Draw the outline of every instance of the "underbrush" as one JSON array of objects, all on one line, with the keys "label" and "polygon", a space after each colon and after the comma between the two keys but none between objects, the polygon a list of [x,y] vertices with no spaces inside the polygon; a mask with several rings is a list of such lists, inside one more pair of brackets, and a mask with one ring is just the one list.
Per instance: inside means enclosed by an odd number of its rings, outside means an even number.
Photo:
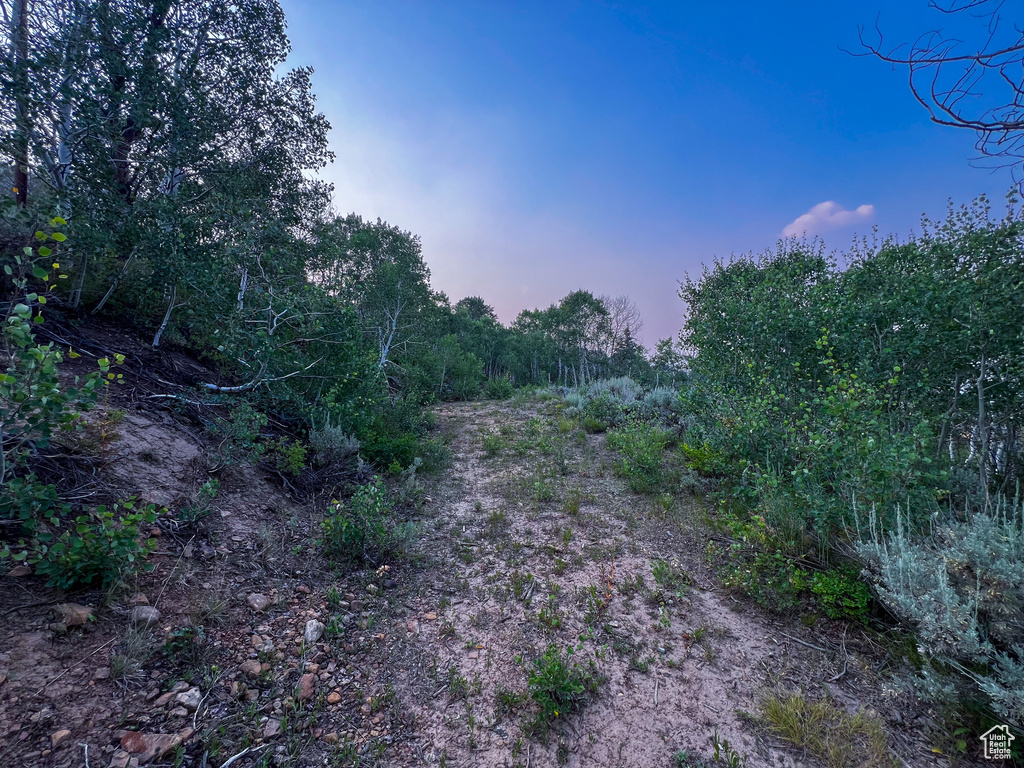
[{"label": "underbrush", "polygon": [[336,563],[369,563],[377,565],[386,560],[404,558],[417,538],[418,528],[415,523],[396,520],[391,495],[378,477],[358,489],[347,504],[333,501],[321,525],[320,547],[327,557]]}]

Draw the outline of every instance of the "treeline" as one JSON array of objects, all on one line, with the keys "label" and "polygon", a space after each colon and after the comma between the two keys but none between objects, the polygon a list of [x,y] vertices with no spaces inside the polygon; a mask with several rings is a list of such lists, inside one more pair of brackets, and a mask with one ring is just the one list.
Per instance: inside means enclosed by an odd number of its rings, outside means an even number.
[{"label": "treeline", "polygon": [[[941,702],[957,702],[959,715],[1024,725],[1024,513],[1019,494],[1023,472],[1021,433],[1024,418],[1024,217],[1012,205],[1004,218],[993,217],[984,198],[936,223],[924,221],[921,234],[904,241],[865,242],[836,260],[814,244],[787,242],[762,257],[720,262],[684,283],[680,294],[690,308],[682,340],[693,351],[692,384],[686,394],[694,422],[687,436],[694,465],[728,479],[718,518],[736,543],[723,556],[726,579],[772,607],[793,608],[813,589],[835,615],[866,619],[863,577],[873,587],[877,602],[914,632],[921,677],[917,690]],[[822,568],[840,568],[821,578]]]},{"label": "treeline", "polygon": [[[547,310],[525,312],[507,329],[480,297],[454,303],[431,288],[418,237],[386,223],[332,213],[329,188],[314,173],[330,161],[327,120],[317,112],[308,68],[279,71],[289,50],[282,10],[273,0],[154,0],[147,2],[80,0],[15,1],[0,38],[0,80],[3,84],[0,148],[10,161],[2,173],[8,190],[0,238],[4,266],[27,281],[22,291],[6,284],[7,307],[31,292],[51,295],[50,311],[120,318],[147,333],[154,348],[172,341],[204,354],[223,373],[221,382],[306,427],[328,423],[361,441],[368,458],[407,465],[422,451],[422,405],[432,400],[506,394],[512,386],[556,382],[575,384],[618,372],[655,379],[679,377],[681,362],[670,340],[663,341],[652,364],[635,338],[640,320],[629,299],[603,300],[579,290]],[[53,216],[60,216],[61,251],[26,251]]]}]

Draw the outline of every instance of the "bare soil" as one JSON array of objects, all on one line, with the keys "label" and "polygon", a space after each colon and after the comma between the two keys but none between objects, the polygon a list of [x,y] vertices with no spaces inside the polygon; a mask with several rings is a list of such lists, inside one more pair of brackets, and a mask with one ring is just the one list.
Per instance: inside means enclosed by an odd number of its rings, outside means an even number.
[{"label": "bare soil", "polygon": [[[210,442],[194,415],[171,401],[135,397],[116,404],[127,411],[87,462],[109,488],[165,507],[154,532],[159,543],[151,571],[106,591],[58,592],[33,574],[0,578],[0,766],[221,766],[233,758],[232,766],[671,766],[681,750],[712,764],[715,743],[750,766],[818,765],[813,758],[771,737],[757,719],[759,699],[772,690],[802,690],[812,697],[826,695],[851,713],[867,708],[890,724],[892,749],[904,766],[948,765],[921,743],[907,702],[889,693],[886,652],[858,628],[822,619],[813,628],[772,615],[719,587],[703,556],[709,538],[702,499],[679,493],[667,503],[633,493],[618,475],[603,436],[559,427],[551,404],[509,402],[447,405],[437,408],[438,430],[449,439],[454,458],[448,471],[409,491],[400,515],[419,524],[419,541],[406,558],[352,569],[324,561],[316,544],[324,503],[298,499],[279,476],[241,464],[218,471],[220,490],[206,518],[183,524],[180,513],[210,476]],[[579,708],[538,724],[527,681],[534,662],[548,648],[568,649],[596,683]],[[94,608],[93,618],[81,626],[62,627],[57,607],[69,602]],[[156,626],[133,631],[129,611],[144,602],[161,612]],[[302,639],[312,621],[323,625],[315,640]]]}]

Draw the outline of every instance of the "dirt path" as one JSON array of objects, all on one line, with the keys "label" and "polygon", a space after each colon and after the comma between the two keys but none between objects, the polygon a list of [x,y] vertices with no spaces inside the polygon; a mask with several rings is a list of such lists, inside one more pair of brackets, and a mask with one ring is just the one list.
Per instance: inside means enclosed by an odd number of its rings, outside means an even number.
[{"label": "dirt path", "polygon": [[[777,630],[726,594],[715,591],[704,564],[699,503],[688,495],[660,502],[633,494],[612,471],[614,459],[600,435],[587,435],[567,422],[539,415],[536,407],[473,403],[439,409],[440,427],[451,432],[454,460],[449,475],[430,491],[436,514],[424,546],[437,559],[434,586],[417,600],[417,618],[407,623],[410,640],[393,658],[398,699],[413,712],[425,760],[451,766],[668,766],[679,751],[710,759],[715,737],[753,765],[793,765],[793,758],[761,741],[743,717],[756,710],[756,700],[767,682],[783,682],[798,669],[800,677],[838,674],[821,654],[781,641]],[[528,696],[528,677],[534,661],[549,647],[577,649],[573,656],[600,681],[579,711],[528,726],[537,713]],[[400,670],[421,669],[419,677]]]}]

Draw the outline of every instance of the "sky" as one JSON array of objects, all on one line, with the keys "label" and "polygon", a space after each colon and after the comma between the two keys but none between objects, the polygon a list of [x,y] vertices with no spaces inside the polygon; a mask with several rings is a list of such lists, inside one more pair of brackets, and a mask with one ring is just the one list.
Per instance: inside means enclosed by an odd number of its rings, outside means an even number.
[{"label": "sky", "polygon": [[907,236],[923,216],[942,217],[949,202],[966,203],[985,192],[999,205],[1011,184],[1009,172],[974,168],[974,134],[932,124],[907,87],[905,74],[871,58],[856,57],[859,27],[880,28],[893,43],[942,25],[955,32],[954,20],[929,11],[927,0],[763,3],[374,0],[280,0],[289,22],[290,66],[312,66],[319,108],[331,122],[334,163],[319,174],[334,185],[335,210],[383,220],[420,236],[433,287],[454,302],[468,295],[481,295],[507,324],[523,309],[546,308],[573,290],[632,296],[645,320],[644,344],[677,334],[685,318],[677,283],[719,257],[768,250],[784,235],[819,234],[829,248],[842,249],[873,230]]}]

